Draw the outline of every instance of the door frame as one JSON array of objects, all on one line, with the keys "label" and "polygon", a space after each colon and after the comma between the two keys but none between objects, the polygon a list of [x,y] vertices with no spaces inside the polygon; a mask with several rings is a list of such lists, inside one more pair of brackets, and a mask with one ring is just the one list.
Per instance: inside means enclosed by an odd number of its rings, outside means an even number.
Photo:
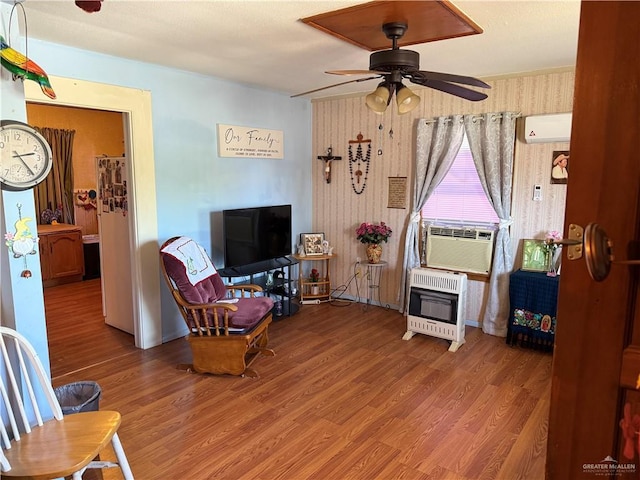
[{"label": "door frame", "polygon": [[125,142],[129,139],[130,162],[130,200],[129,204],[130,226],[131,269],[135,344],[137,348],[146,349],[162,344],[162,329],[160,309],[160,275],[158,257],[159,244],[158,239],[157,216],[151,101],[151,92],[143,90],[61,77],[49,76],[51,82],[55,85],[57,100],[52,100],[45,96],[35,82],[24,82],[25,100],[30,102],[119,112],[124,114]]}]

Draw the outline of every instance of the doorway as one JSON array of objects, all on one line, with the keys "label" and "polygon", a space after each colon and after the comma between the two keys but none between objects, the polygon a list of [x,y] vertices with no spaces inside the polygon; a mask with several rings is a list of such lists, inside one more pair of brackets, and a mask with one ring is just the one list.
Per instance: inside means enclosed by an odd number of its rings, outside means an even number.
[{"label": "doorway", "polygon": [[[50,76],[50,80],[55,84],[58,98],[54,101],[43,95],[35,82],[25,82],[25,100],[38,103],[63,105],[114,111],[127,114],[125,120],[125,130],[131,141],[131,187],[136,193],[129,205],[132,229],[131,234],[131,276],[134,281],[132,286],[135,341],[136,347],[145,349],[162,344],[162,334],[160,308],[160,276],[158,260],[158,249],[157,214],[155,184],[155,167],[153,151],[153,131],[151,123],[151,92],[141,90],[60,77]],[[137,215],[138,211],[144,211],[145,215]]]},{"label": "doorway", "polygon": [[[129,162],[125,162],[129,140],[126,136],[124,114],[120,112],[27,102],[27,120],[31,125],[75,132],[73,146],[73,190],[70,194],[75,226],[81,227],[85,260],[85,281],[45,288],[44,296],[51,369],[54,376],[66,373],[119,356],[122,348],[134,346],[133,312],[130,279],[129,219],[125,194],[122,187],[127,185]],[[99,188],[96,165],[105,157],[114,160],[116,188]],[[110,330],[113,326],[130,334],[124,336]],[[75,313],[65,316],[65,305]],[[69,338],[67,331],[74,331],[73,338]],[[97,337],[105,341],[96,344]],[[75,350],[69,355],[69,346]]]}]

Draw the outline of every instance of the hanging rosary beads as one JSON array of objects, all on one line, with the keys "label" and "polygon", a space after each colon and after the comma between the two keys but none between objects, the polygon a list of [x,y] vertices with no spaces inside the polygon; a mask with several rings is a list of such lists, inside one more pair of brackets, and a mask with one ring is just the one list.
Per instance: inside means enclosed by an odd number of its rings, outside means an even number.
[{"label": "hanging rosary beads", "polygon": [[[358,134],[356,141],[350,140],[348,152],[349,156],[349,168],[352,188],[356,194],[361,194],[365,189],[369,171],[371,152],[371,140],[363,140],[362,134]],[[363,157],[362,146],[363,143],[368,143],[366,157]],[[354,157],[352,148],[354,143],[358,144],[356,150],[355,159]],[[357,163],[355,172],[353,171],[354,165]],[[362,169],[362,164],[364,164],[364,174]],[[361,184],[361,177],[364,175],[364,178]],[[354,182],[354,174],[356,178]]]}]

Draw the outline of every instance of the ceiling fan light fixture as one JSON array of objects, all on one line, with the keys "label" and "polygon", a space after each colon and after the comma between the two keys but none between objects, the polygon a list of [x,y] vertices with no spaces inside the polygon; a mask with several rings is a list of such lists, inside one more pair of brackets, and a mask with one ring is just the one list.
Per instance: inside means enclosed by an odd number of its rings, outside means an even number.
[{"label": "ceiling fan light fixture", "polygon": [[396,97],[396,101],[398,109],[398,114],[405,114],[411,111],[416,108],[419,104],[421,99],[408,88],[401,83],[397,86]]},{"label": "ceiling fan light fixture", "polygon": [[380,115],[384,113],[388,105],[391,93],[389,87],[384,81],[383,83],[379,84],[375,91],[366,96],[366,106],[375,113]]}]

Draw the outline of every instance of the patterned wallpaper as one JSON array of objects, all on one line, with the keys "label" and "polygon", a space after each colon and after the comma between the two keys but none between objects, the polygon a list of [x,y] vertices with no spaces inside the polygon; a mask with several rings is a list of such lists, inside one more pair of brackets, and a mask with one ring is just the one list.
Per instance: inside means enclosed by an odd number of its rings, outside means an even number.
[{"label": "patterned wallpaper", "polygon": [[[480,102],[470,102],[429,89],[407,84],[421,99],[420,105],[413,111],[403,116],[397,115],[393,102],[383,115],[376,115],[364,106],[364,96],[327,98],[313,101],[313,156],[311,160],[313,175],[313,230],[325,233],[337,256],[331,260],[332,287],[344,292],[345,296],[366,300],[368,293],[366,280],[353,279],[356,257],[365,258],[365,246],[356,240],[355,230],[361,222],[386,222],[394,231],[388,243],[383,244],[383,259],[388,263],[383,270],[379,290],[373,289],[375,303],[397,307],[403,242],[413,195],[413,167],[416,121],[444,115],[509,111],[520,112],[522,116],[538,114],[568,112],[572,110],[574,74],[572,70],[496,79],[488,82],[492,87],[487,100]],[[548,230],[563,230],[566,185],[550,184],[551,160],[553,150],[569,150],[569,143],[525,144],[522,139],[523,118],[518,121],[518,139],[516,143],[512,215],[514,222],[511,228],[515,260],[514,269],[518,269],[521,261],[521,240],[527,238],[543,238]],[[357,139],[358,133],[371,140],[371,161],[365,188],[360,195],[354,192],[349,168],[348,153],[349,141]],[[481,320],[486,298],[486,282],[469,281],[466,321],[472,324]],[[389,177],[408,177],[405,208],[388,208],[388,193]],[[331,162],[331,183],[324,181],[324,162],[316,157],[325,155],[331,145],[333,156],[341,156],[342,160]],[[542,202],[532,201],[534,183],[542,185]]]}]

